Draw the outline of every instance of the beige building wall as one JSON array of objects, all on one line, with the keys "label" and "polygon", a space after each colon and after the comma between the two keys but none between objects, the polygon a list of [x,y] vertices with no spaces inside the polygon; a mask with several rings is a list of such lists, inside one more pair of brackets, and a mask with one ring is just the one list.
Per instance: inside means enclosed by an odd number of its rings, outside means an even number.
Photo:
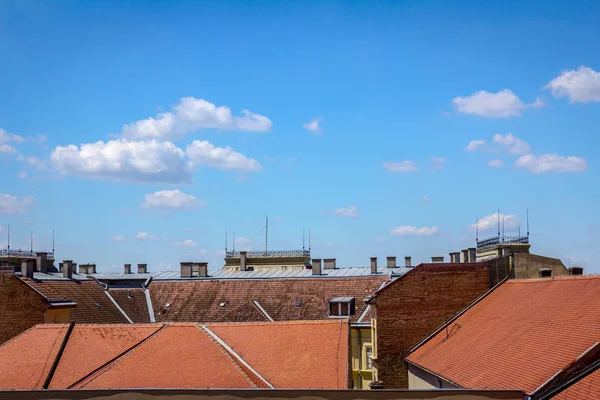
[{"label": "beige building wall", "polygon": [[443,379],[412,364],[408,364],[408,376],[409,390],[420,390],[443,389],[458,389],[459,387]]},{"label": "beige building wall", "polygon": [[562,262],[561,260],[529,253],[518,253],[513,255],[514,259],[514,278],[519,279],[537,278],[540,277],[540,269],[551,269],[553,278],[555,276],[569,275],[569,271]]},{"label": "beige building wall", "polygon": [[370,326],[358,328],[351,328],[352,380],[353,380],[352,389],[370,389],[369,385],[373,379],[373,370],[370,356],[372,355],[373,349],[371,330]]}]

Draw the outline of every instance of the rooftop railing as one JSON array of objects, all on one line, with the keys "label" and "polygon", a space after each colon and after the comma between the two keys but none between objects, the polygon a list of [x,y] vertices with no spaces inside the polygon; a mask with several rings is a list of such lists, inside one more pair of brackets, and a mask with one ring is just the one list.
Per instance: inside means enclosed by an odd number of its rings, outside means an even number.
[{"label": "rooftop railing", "polygon": [[477,250],[496,246],[504,244],[529,244],[529,236],[502,236],[500,237],[495,237],[483,240],[479,240],[477,243]]},{"label": "rooftop railing", "polygon": [[[270,250],[268,251],[247,251],[245,255],[249,258],[254,258],[265,257],[269,258],[286,257],[310,257],[310,250]],[[234,258],[235,257],[240,257],[240,251],[226,251],[226,257]]]},{"label": "rooftop railing", "polygon": [[[35,257],[37,256],[37,252],[28,250],[14,249],[9,250],[7,249],[4,249],[0,250],[0,257],[18,258],[29,257]],[[47,257],[50,259],[54,259],[54,253],[50,252],[47,252]]]}]

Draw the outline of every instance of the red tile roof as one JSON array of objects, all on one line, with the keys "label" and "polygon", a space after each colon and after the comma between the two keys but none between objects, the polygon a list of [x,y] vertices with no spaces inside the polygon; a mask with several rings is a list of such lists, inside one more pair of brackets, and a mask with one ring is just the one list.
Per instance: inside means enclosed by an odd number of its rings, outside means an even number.
[{"label": "red tile roof", "polygon": [[587,400],[597,398],[600,396],[600,368],[594,372],[588,375],[552,398],[554,400]]},{"label": "red tile roof", "polygon": [[383,274],[376,276],[336,278],[310,279],[229,280],[152,282],[149,289],[156,321],[195,322],[238,322],[267,321],[266,317],[251,301],[256,300],[269,316],[276,321],[305,320],[320,320],[327,319],[329,315],[328,301],[334,297],[355,297],[356,311],[350,321],[356,321],[366,307],[363,300],[366,296],[373,294],[389,276]]},{"label": "red tile roof", "polygon": [[[69,338],[50,384],[50,389],[171,388],[287,388],[318,387],[343,389],[348,388],[349,326],[347,321],[333,321],[236,324],[209,324],[206,328],[198,324],[99,325],[75,325]],[[67,325],[39,325],[0,347],[0,389],[26,389],[41,388],[55,359],[67,329]]]},{"label": "red tile roof", "polygon": [[508,280],[448,325],[448,329],[441,330],[407,357],[407,361],[432,372],[462,387],[482,389],[501,389],[516,388],[531,393],[572,362],[600,339],[600,276],[586,276],[548,279],[522,280]]},{"label": "red tile roof", "polygon": [[32,280],[32,279],[24,277],[18,278],[23,282],[44,298],[48,303],[65,303],[71,301],[53,290],[52,288],[40,282]]},{"label": "red tile roof", "polygon": [[132,320],[137,323],[151,323],[148,309],[147,301],[144,289],[139,288],[125,289],[116,289],[110,288],[108,292],[128,316]]}]

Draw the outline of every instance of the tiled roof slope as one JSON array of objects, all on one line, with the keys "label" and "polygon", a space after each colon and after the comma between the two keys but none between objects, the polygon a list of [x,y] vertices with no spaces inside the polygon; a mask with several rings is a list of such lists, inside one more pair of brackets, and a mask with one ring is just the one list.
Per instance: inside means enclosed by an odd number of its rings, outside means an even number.
[{"label": "tiled roof slope", "polygon": [[516,388],[531,393],[562,369],[569,365],[600,339],[600,276],[585,276],[548,279],[509,280],[493,291],[435,335],[419,347],[407,357],[407,361],[434,373],[462,387],[482,389],[499,389]]},{"label": "tiled roof slope", "polygon": [[[211,324],[204,326],[199,324],[75,325],[68,339],[49,386],[50,389],[174,388],[303,388],[309,385],[337,389],[348,388],[349,330],[348,321],[337,321],[236,324]],[[0,347],[0,389],[41,389],[57,356],[58,350],[65,339],[67,325],[47,325],[38,325]],[[312,341],[306,338],[307,332]]]},{"label": "tiled roof slope", "polygon": [[350,321],[355,321],[365,309],[364,298],[375,292],[388,277],[387,274],[363,277],[314,279],[285,279],[251,280],[153,282],[149,287],[156,322],[170,321],[177,322],[234,322],[265,321],[265,316],[257,309],[252,307],[252,301],[256,300],[271,318],[276,321],[303,320],[318,320],[327,319],[329,314],[328,301],[332,298],[342,296],[355,297],[356,311]]},{"label": "tiled roof slope", "polygon": [[600,397],[600,368],[577,382],[552,398],[554,400],[587,400]]},{"label": "tiled roof slope", "polygon": [[93,281],[44,281],[38,283],[38,287],[44,288],[44,290],[51,291],[77,303],[77,306],[70,311],[70,318],[77,323],[128,323],[127,319],[104,292],[104,288]]},{"label": "tiled roof slope", "polygon": [[130,318],[137,323],[151,323],[149,315],[147,301],[144,289],[137,288],[129,289],[116,289],[110,288],[108,292]]},{"label": "tiled roof slope", "polygon": [[[348,349],[348,326],[345,320],[332,321],[304,321],[266,324],[258,323],[209,324],[208,328],[227,343],[262,376],[267,377],[269,382],[276,387],[294,388],[331,389],[348,387],[348,359],[343,359],[344,349]],[[322,368],[330,373],[315,373],[315,364]],[[251,336],[254,340],[247,340],[247,336]],[[310,377],[310,379],[301,379],[297,377]]]},{"label": "tiled roof slope", "polygon": [[27,278],[20,278],[23,282],[39,294],[49,303],[56,303],[69,302],[70,300],[56,292],[50,287],[40,282]]}]

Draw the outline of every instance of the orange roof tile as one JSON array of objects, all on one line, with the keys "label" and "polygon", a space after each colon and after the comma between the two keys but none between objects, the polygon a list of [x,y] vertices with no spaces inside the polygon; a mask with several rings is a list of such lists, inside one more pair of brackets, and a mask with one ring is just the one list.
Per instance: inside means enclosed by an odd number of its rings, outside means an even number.
[{"label": "orange roof tile", "polygon": [[61,295],[52,289],[51,287],[47,286],[40,282],[24,277],[20,277],[19,279],[35,291],[45,299],[48,303],[63,302],[67,302],[71,300]]},{"label": "orange roof tile", "polygon": [[553,400],[587,400],[597,398],[600,394],[600,368],[594,372],[586,376],[560,393],[553,397]]},{"label": "orange roof tile", "polygon": [[586,276],[548,279],[522,280],[508,280],[448,325],[448,337],[445,329],[441,330],[407,357],[407,361],[441,376],[465,388],[490,389],[522,389],[529,393],[537,389],[556,373],[570,364],[600,339],[600,276]]},{"label": "orange roof tile", "polygon": [[56,356],[61,346],[68,328],[68,325],[39,325],[2,344],[0,348],[0,390],[16,389],[23,390],[41,389],[47,377]]},{"label": "orange roof tile", "polygon": [[[347,320],[332,320],[328,321],[304,321],[280,323],[249,323],[207,324],[207,328],[232,347],[235,352],[256,369],[256,371],[274,386],[278,388],[287,388],[344,389],[348,387],[348,344],[349,326]],[[324,373],[319,371],[329,371]]]}]

